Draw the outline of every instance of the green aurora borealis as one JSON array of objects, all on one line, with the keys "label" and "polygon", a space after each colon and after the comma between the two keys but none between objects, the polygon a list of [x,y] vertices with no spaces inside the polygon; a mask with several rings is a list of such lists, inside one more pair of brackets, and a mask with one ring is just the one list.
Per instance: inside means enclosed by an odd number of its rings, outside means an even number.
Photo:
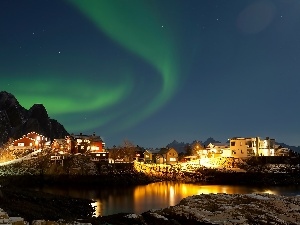
[{"label": "green aurora borealis", "polygon": [[139,112],[138,116],[131,118],[126,122],[127,126],[132,125],[153,113],[167,101],[172,95],[176,89],[178,81],[178,77],[176,65],[174,46],[171,34],[167,34],[161,22],[157,13],[148,8],[152,5],[147,2],[137,0],[127,1],[104,1],[92,0],[87,2],[79,0],[70,0],[69,2],[75,5],[100,29],[119,44],[140,57],[155,68],[161,74],[161,90],[145,105],[143,110]]},{"label": "green aurora borealis", "polygon": [[300,0],[213,0],[51,0],[47,1],[31,0],[1,0],[0,8],[0,90],[9,92],[15,96],[22,106],[28,109],[34,104],[40,103],[45,106],[50,118],[55,119],[63,125],[69,133],[95,133],[103,138],[108,146],[119,145],[125,138],[143,147],[163,147],[174,140],[190,143],[195,140],[206,140],[209,136],[221,142],[233,137],[269,137],[291,145],[299,145],[300,128],[299,123],[300,107],[298,103],[300,76],[300,28]]},{"label": "green aurora borealis", "polygon": [[[70,7],[74,7],[82,20],[86,20],[114,41],[115,45],[131,52],[153,68],[153,78],[156,92],[145,92],[137,99],[132,99],[130,104],[123,108],[120,104],[129,98],[134,98],[135,86],[147,85],[145,81],[141,84],[140,81],[144,75],[134,71],[130,65],[130,61],[122,62],[117,65],[120,69],[108,62],[109,66],[103,66],[104,69],[97,74],[93,73],[88,74],[80,69],[72,73],[64,66],[60,69],[47,65],[38,71],[32,68],[16,72],[10,71],[4,82],[1,82],[1,88],[12,92],[23,106],[28,109],[35,103],[41,103],[45,105],[50,117],[56,118],[61,121],[68,130],[74,132],[80,132],[84,130],[91,130],[118,119],[118,125],[110,132],[115,132],[132,126],[154,113],[172,97],[178,85],[178,69],[176,65],[176,55],[172,37],[158,19],[159,13],[154,13],[147,9],[147,2],[137,1],[99,1],[95,0],[87,1],[70,1],[66,2]],[[75,56],[58,51],[59,56],[64,54],[64,59],[59,63],[63,64],[67,61],[76,62],[73,67],[84,65],[86,56],[79,54]],[[130,114],[128,110],[139,110],[136,114]],[[48,61],[55,61],[58,59],[50,59],[50,56],[46,56]],[[107,62],[99,62],[95,59],[90,58],[91,61],[95,60],[95,64]],[[111,108],[117,109],[112,112],[106,113]],[[101,77],[99,83],[97,77]],[[89,77],[93,79],[84,79]]]}]

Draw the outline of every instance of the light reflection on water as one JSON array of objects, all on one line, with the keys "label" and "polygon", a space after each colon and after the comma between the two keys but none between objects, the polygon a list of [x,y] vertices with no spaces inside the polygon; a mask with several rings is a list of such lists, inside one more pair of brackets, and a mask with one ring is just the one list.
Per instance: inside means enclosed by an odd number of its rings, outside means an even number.
[{"label": "light reflection on water", "polygon": [[104,216],[122,212],[129,213],[141,213],[153,209],[157,209],[164,208],[178,204],[183,198],[194,195],[214,193],[212,194],[220,193],[235,194],[258,193],[267,193],[279,195],[300,195],[300,190],[296,187],[274,187],[266,188],[243,186],[217,185],[210,185],[188,184],[173,182],[159,182],[146,185],[140,185],[132,187],[113,187],[108,188],[102,187],[94,187],[93,189],[57,188],[52,187],[40,189],[42,191],[75,197],[90,199],[94,200],[93,206],[95,207],[95,216]]}]

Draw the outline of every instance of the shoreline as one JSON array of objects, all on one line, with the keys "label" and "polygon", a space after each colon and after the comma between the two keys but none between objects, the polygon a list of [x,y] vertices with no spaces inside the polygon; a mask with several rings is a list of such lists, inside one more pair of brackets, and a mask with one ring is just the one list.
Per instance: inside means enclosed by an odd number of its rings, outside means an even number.
[{"label": "shoreline", "polygon": [[[0,208],[13,218],[22,218],[29,224],[41,225],[46,224],[73,225],[120,224],[127,225],[132,224],[143,225],[147,225],[200,224],[222,224],[226,221],[230,224],[253,224],[246,221],[257,222],[270,221],[286,220],[291,222],[300,221],[300,196],[284,196],[264,193],[258,194],[255,193],[251,194],[205,194],[195,195],[183,198],[178,204],[164,208],[158,209],[151,209],[140,214],[130,213],[118,213],[110,215],[94,217],[92,211],[91,200],[61,196],[24,189],[14,188],[1,188],[1,195]],[[286,223],[273,223],[271,224],[287,224]],[[264,207],[269,206],[268,210]],[[19,223],[13,224],[11,225],[18,225]],[[266,211],[262,214],[262,210]],[[240,216],[236,217],[237,213]],[[255,207],[259,205],[262,207]]]},{"label": "shoreline", "polygon": [[92,185],[95,186],[123,186],[145,184],[162,181],[173,181],[185,183],[194,183],[214,185],[247,185],[276,186],[300,185],[300,177],[298,172],[288,173],[274,173],[250,172],[220,171],[211,169],[204,172],[203,171],[196,173],[190,173],[186,172],[177,177],[172,174],[165,173],[158,176],[149,176],[142,173],[134,172],[113,173],[104,175],[103,174],[97,175],[14,175],[0,176],[0,185],[3,187],[20,187],[24,188],[31,187],[38,187],[46,185],[49,186],[53,185],[56,186],[74,186],[83,187]]},{"label": "shoreline", "polygon": [[[54,175],[42,173],[34,174],[30,174],[10,175],[0,176],[0,199],[0,208],[4,209],[10,216],[20,216],[30,222],[37,219],[44,220],[58,221],[60,219],[71,221],[79,219],[88,223],[97,224],[114,221],[123,221],[125,216],[130,214],[116,214],[108,216],[99,217],[93,217],[94,210],[91,205],[93,201],[86,199],[78,199],[70,197],[55,195],[32,190],[33,187],[54,186],[73,187],[84,188],[94,186],[102,187],[140,185],[164,181],[172,181],[186,183],[195,183],[205,185],[233,185],[274,186],[283,186],[300,185],[299,169],[295,170],[287,170],[283,172],[266,172],[260,168],[243,172],[239,172],[229,169],[225,170],[219,169],[203,168],[199,169],[194,172],[181,172],[179,173],[175,170],[167,170],[161,169],[156,173],[146,174],[142,172],[138,172],[132,167],[126,169],[122,168],[112,170],[108,170],[104,173],[99,173],[94,175],[80,174],[66,174]],[[158,224],[174,224],[172,223],[159,223],[160,219],[155,220],[150,212],[145,212],[137,216],[137,221],[147,218],[151,218]],[[189,221],[189,224],[194,224],[187,218],[182,219],[177,216],[173,217],[178,218],[183,221]],[[131,224],[133,218],[127,218],[129,222],[126,224]],[[139,225],[144,223],[135,223]]]}]

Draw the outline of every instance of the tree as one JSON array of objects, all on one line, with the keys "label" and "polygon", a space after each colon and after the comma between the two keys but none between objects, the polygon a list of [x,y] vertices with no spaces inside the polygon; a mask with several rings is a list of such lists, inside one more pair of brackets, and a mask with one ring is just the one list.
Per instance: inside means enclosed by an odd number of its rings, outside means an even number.
[{"label": "tree", "polygon": [[120,158],[120,153],[119,155],[120,147],[116,147],[114,144],[113,148],[109,149],[108,150],[109,154],[109,158],[110,158],[115,162],[116,159]]},{"label": "tree", "polygon": [[132,162],[136,156],[135,151],[136,151],[136,147],[134,145],[131,141],[125,139],[123,142],[123,147],[122,147],[124,155],[124,159],[126,159],[126,161]]},{"label": "tree", "polygon": [[199,141],[195,141],[192,145],[191,150],[191,155],[199,155],[201,150],[205,149],[204,148],[200,142]]},{"label": "tree", "polygon": [[184,150],[185,148],[186,156],[190,156],[192,153],[192,148],[190,144],[186,144]]}]

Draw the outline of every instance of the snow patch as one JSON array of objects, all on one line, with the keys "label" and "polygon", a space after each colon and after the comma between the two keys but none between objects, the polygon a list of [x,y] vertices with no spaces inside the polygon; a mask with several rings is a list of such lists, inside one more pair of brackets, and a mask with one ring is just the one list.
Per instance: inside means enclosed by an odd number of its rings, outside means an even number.
[{"label": "snow patch", "polygon": [[246,194],[246,196],[257,199],[262,200],[270,200],[268,199],[270,198],[265,195],[263,196],[259,194],[253,193],[251,194]]},{"label": "snow patch", "polygon": [[131,218],[139,218],[139,215],[135,214],[129,214],[124,217]]},{"label": "snow patch", "polygon": [[150,215],[155,216],[153,217],[160,219],[167,220],[169,219],[159,214],[155,213],[150,213]]}]

